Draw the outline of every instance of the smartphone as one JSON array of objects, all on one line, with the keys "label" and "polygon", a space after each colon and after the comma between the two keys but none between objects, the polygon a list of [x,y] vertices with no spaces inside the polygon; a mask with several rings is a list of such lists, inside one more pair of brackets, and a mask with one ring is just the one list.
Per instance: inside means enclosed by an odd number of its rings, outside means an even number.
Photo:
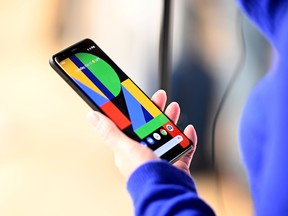
[{"label": "smartphone", "polygon": [[150,99],[91,39],[85,39],[77,43],[52,56],[50,60],[50,65],[78,94],[92,109],[102,112],[112,120],[127,136],[152,149],[157,156],[172,163],[192,148],[193,144],[178,128]]}]

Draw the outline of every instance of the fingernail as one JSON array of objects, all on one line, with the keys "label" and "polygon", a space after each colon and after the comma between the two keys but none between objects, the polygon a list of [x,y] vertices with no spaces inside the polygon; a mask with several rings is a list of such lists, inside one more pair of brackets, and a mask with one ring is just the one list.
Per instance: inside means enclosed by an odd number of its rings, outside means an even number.
[{"label": "fingernail", "polygon": [[98,114],[95,112],[90,112],[88,115],[88,119],[93,126],[96,126],[98,124],[99,118]]},{"label": "fingernail", "polygon": [[171,105],[173,103],[174,104],[180,108],[180,106],[178,102],[174,101],[172,103],[171,101]]},{"label": "fingernail", "polygon": [[194,126],[191,124],[187,125],[194,129]]}]

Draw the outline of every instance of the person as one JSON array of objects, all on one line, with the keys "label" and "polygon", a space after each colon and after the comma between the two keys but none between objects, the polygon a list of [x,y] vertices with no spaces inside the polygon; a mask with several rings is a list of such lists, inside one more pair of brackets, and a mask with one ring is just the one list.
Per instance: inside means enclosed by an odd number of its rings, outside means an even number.
[{"label": "person", "polygon": [[[282,0],[238,0],[240,7],[265,35],[270,42],[276,56],[272,69],[255,87],[247,100],[242,116],[240,127],[240,133],[241,156],[246,169],[254,205],[254,214],[263,216],[284,215],[288,215],[288,188],[285,183],[288,178],[287,168],[288,164],[288,143],[287,139],[288,125],[288,61],[285,59],[288,55],[288,1]],[[103,136],[107,144],[114,152],[116,164],[122,174],[127,180],[127,188],[132,198],[136,215],[215,215],[213,211],[197,194],[194,182],[189,173],[189,168],[195,149],[194,149],[172,165],[156,157],[154,153],[126,136],[105,116],[97,112],[91,112],[88,117],[99,135]],[[177,103],[174,102],[167,106],[165,112],[176,124],[179,117],[180,109]],[[162,90],[158,90],[151,99],[163,110],[166,103],[166,93]],[[194,127],[188,124],[183,132],[196,144],[197,138]]]}]

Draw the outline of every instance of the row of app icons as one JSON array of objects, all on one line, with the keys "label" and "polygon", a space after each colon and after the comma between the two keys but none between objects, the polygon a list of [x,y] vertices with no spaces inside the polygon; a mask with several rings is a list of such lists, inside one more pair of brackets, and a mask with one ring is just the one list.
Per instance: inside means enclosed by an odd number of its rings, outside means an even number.
[{"label": "row of app icons", "polygon": [[[168,134],[166,130],[162,128],[159,130],[160,134],[156,132],[154,133],[153,134],[153,138],[149,136],[147,138],[146,136],[146,141],[142,141],[139,143],[145,146],[147,146],[147,143],[151,145],[155,144],[155,140],[157,141],[161,140],[161,135],[166,136]],[[169,131],[173,131],[174,129],[172,125],[168,124],[167,123],[166,128]]]}]

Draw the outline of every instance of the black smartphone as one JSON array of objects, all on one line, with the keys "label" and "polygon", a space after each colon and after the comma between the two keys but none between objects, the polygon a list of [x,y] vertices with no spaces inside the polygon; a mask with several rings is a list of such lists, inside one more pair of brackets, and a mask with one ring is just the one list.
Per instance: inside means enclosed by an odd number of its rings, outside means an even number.
[{"label": "black smartphone", "polygon": [[93,110],[97,110],[103,113],[111,119],[127,136],[152,149],[157,156],[172,163],[192,148],[193,144],[177,127],[149,98],[96,44],[91,39],[85,39],[77,43],[52,56],[50,60],[50,64],[55,71],[76,91]]}]

